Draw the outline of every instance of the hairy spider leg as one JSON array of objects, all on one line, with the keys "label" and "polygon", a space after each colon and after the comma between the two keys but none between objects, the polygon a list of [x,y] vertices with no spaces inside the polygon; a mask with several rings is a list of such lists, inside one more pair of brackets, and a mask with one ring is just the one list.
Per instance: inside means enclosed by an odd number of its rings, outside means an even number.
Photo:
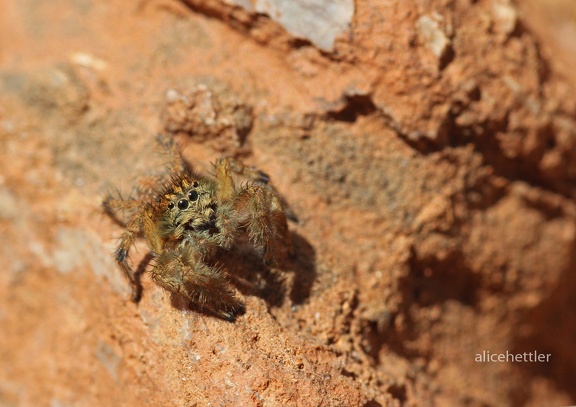
[{"label": "hairy spider leg", "polygon": [[280,201],[278,197],[270,191],[266,185],[253,184],[242,187],[238,192],[233,205],[238,214],[239,223],[247,228],[250,240],[258,251],[263,254],[265,262],[269,263],[273,261],[273,257],[281,243],[287,244],[289,254],[293,255],[293,245],[289,232],[286,217]]},{"label": "hairy spider leg", "polygon": [[140,300],[140,289],[134,272],[128,261],[129,257],[129,252],[136,239],[141,232],[141,225],[140,221],[141,217],[139,211],[127,224],[125,230],[121,236],[118,246],[115,253],[115,259],[123,273],[128,279],[132,289],[132,293],[131,297],[132,301],[137,302]]},{"label": "hairy spider leg", "polygon": [[171,173],[181,173],[187,170],[187,166],[177,145],[173,137],[167,134],[159,134],[156,138],[159,144],[165,149],[169,156],[170,160]]},{"label": "hairy spider leg", "polygon": [[[257,250],[264,255],[265,262],[269,263],[273,260],[273,256],[280,242],[285,242],[288,247],[289,254],[294,255],[293,246],[289,232],[285,213],[281,201],[268,184],[268,175],[252,167],[248,167],[230,158],[222,158],[215,163],[215,175],[218,187],[217,196],[220,201],[233,201],[232,209],[237,212],[240,225],[247,227],[250,239]],[[251,182],[236,190],[231,174],[232,172],[249,178]]]},{"label": "hairy spider leg", "polygon": [[234,295],[223,272],[216,268],[208,266],[200,261],[198,256],[189,245],[180,245],[172,249],[166,249],[157,257],[155,265],[150,273],[154,281],[160,286],[170,292],[177,293],[189,300],[191,304],[198,306],[223,319],[233,322],[238,314],[244,312],[244,306]]}]

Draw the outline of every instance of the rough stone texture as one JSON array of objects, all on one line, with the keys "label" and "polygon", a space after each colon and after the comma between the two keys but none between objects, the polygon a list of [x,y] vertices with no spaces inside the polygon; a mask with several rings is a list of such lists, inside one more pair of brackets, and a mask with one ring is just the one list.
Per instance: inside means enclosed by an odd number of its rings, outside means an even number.
[{"label": "rough stone texture", "polygon": [[348,0],[226,0],[227,3],[240,6],[249,12],[265,14],[281,25],[292,35],[307,40],[326,51],[332,51],[336,37],[343,34],[349,29],[354,12],[354,0]]},{"label": "rough stone texture", "polygon": [[[357,1],[350,31],[338,37],[330,53],[293,37],[275,21],[224,1],[167,0],[132,2],[69,0],[0,2],[0,229],[2,233],[0,287],[0,406],[144,405],[349,406],[425,405],[516,406],[565,405],[576,403],[576,300],[576,107],[575,90],[576,8],[571,0],[481,1]],[[136,179],[162,169],[167,159],[155,149],[155,133],[172,130],[192,165],[203,172],[222,153],[238,156],[269,174],[299,220],[291,225],[297,256],[268,267],[240,246],[222,261],[248,311],[233,324],[190,311],[144,277],[144,297],[138,305],[129,302],[129,288],[113,261],[112,250],[121,229],[103,214],[99,204],[105,192],[116,189],[129,193]],[[553,355],[548,363],[475,363],[476,353],[536,352]],[[147,251],[141,243],[133,260],[137,263]]]}]

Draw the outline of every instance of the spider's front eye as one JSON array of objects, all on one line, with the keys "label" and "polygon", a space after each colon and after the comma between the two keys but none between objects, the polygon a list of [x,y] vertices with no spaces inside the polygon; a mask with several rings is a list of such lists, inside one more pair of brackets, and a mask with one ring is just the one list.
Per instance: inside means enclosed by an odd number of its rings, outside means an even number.
[{"label": "spider's front eye", "polygon": [[189,207],[189,203],[188,200],[184,199],[182,199],[178,201],[178,207],[180,210],[184,210],[188,208]]},{"label": "spider's front eye", "polygon": [[196,201],[198,198],[198,193],[194,190],[193,190],[189,192],[188,196],[190,200],[191,201]]},{"label": "spider's front eye", "polygon": [[199,185],[197,181],[194,181],[192,185],[193,185],[194,188],[198,187],[198,185]]},{"label": "spider's front eye", "polygon": [[173,209],[175,205],[173,204],[175,203],[171,202],[168,204],[168,209]]}]

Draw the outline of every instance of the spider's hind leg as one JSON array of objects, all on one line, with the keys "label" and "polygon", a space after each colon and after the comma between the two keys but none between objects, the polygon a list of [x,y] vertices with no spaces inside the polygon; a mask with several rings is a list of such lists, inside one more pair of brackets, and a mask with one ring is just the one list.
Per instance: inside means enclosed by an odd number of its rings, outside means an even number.
[{"label": "spider's hind leg", "polygon": [[[141,295],[141,287],[139,279],[129,263],[129,252],[137,237],[142,234],[141,223],[142,210],[138,201],[132,198],[124,199],[119,195],[116,198],[109,193],[104,199],[102,203],[105,213],[109,215],[115,222],[125,227],[125,229],[120,238],[114,254],[115,259],[125,277],[128,279],[132,290],[131,297],[132,301],[139,302]],[[126,223],[118,214],[126,211],[132,212],[132,216]]]},{"label": "spider's hind leg", "polygon": [[115,197],[112,193],[107,193],[102,201],[102,206],[105,213],[115,222],[121,226],[126,227],[127,222],[123,219],[124,217],[119,215],[125,212],[133,212],[137,210],[138,206],[138,202],[134,199],[130,198],[126,199],[122,198],[120,192],[117,192]]},{"label": "spider's hind leg", "polygon": [[168,134],[158,134],[156,138],[157,142],[163,147],[169,156],[170,162],[170,172],[174,174],[178,174],[184,172],[191,172],[191,169],[188,165],[184,160],[180,151],[177,144],[172,135]]}]

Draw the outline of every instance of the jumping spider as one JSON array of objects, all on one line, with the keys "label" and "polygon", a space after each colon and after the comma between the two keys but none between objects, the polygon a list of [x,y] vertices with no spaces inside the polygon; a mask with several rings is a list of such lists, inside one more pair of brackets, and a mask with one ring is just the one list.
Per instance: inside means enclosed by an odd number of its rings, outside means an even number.
[{"label": "jumping spider", "polygon": [[[210,264],[219,248],[228,249],[242,233],[247,232],[249,239],[267,262],[273,260],[273,254],[281,243],[286,243],[291,254],[292,247],[285,212],[279,198],[270,185],[265,174],[229,158],[220,159],[214,165],[214,176],[200,176],[189,169],[170,136],[159,136],[159,141],[167,150],[171,157],[171,176],[168,182],[156,183],[146,189],[139,189],[136,198],[123,199],[108,195],[103,203],[106,212],[116,220],[119,211],[130,211],[131,215],[120,238],[115,257],[123,273],[131,283],[133,301],[139,302],[141,289],[137,277],[128,260],[130,250],[138,236],[144,236],[150,250],[149,254],[154,260],[150,272],[153,281],[167,291],[184,296],[191,304],[228,321],[234,321],[237,314],[242,313],[245,307],[234,295],[223,271]],[[249,179],[247,183],[236,187],[232,174],[238,174]]]}]

